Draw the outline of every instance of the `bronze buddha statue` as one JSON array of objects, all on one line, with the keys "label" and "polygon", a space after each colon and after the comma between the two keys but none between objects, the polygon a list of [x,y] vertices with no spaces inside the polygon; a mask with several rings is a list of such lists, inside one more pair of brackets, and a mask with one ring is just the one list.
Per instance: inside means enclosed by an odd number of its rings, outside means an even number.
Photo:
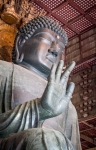
[{"label": "bronze buddha statue", "polygon": [[61,28],[59,24],[48,18],[44,16],[45,17],[38,17],[31,21],[21,28],[16,37],[13,50],[13,55],[12,59],[14,63],[10,63],[2,61],[0,61],[0,79],[1,85],[0,98],[0,149],[5,150],[42,150],[46,149],[51,150],[57,150],[61,149],[68,150],[70,149],[75,150],[81,150],[80,143],[78,125],[78,121],[76,111],[73,105],[70,101],[70,99],[74,89],[74,83],[70,83],[67,87],[68,78],[75,65],[75,62],[72,62],[67,68],[62,75],[63,61],[59,59],[61,59],[62,53],[67,43],[67,36],[63,29]]}]

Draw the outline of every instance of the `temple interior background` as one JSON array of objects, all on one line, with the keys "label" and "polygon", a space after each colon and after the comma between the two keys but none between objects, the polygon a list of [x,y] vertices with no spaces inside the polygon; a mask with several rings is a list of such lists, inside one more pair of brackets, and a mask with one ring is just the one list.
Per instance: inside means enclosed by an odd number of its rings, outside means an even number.
[{"label": "temple interior background", "polygon": [[12,49],[15,37],[18,30],[20,28],[30,20],[38,16],[47,16],[58,22],[65,30],[68,36],[68,44],[65,50],[65,54],[62,54],[62,58],[65,62],[65,65],[69,64],[72,60],[76,61],[76,66],[70,76],[69,80],[75,82],[76,86],[74,93],[72,97],[72,102],[75,106],[78,114],[78,118],[80,131],[82,150],[96,150],[96,0],[40,0],[20,0],[22,1],[14,0],[0,0],[0,59],[10,62],[12,61],[11,56],[12,58]]}]

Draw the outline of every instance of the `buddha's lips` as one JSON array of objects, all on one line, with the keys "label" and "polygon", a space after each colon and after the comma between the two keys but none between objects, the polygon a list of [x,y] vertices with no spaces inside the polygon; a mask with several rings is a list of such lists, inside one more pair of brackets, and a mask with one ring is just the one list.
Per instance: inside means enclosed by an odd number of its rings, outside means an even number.
[{"label": "buddha's lips", "polygon": [[46,56],[46,57],[51,63],[55,63],[56,61],[56,57],[49,54],[49,55]]}]

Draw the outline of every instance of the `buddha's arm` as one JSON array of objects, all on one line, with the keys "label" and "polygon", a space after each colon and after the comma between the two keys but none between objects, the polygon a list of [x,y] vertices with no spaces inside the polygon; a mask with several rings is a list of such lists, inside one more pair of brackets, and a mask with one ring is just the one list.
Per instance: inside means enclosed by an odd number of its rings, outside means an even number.
[{"label": "buddha's arm", "polygon": [[16,133],[22,131],[26,129],[36,127],[34,128],[38,127],[39,117],[37,100],[32,100],[34,101],[27,102],[23,104],[16,107],[16,108],[5,113],[2,113],[0,116],[0,138],[6,137],[7,136],[13,133]]},{"label": "buddha's arm", "polygon": [[[61,74],[62,72],[63,65],[63,61],[60,61],[60,63],[58,65],[54,64],[51,70],[47,86],[42,97],[40,101],[36,100],[31,102],[28,102],[16,107],[14,110],[8,111],[0,116],[0,137],[5,137],[12,133],[18,132],[29,128],[36,127],[37,127],[37,123],[51,117],[57,116],[63,112],[65,110],[66,110],[73,92],[74,88],[74,83],[70,83],[68,87],[67,88],[67,83],[70,72],[73,70],[75,63],[73,62],[68,66],[63,74]],[[40,116],[40,117],[37,116],[41,115]]]}]

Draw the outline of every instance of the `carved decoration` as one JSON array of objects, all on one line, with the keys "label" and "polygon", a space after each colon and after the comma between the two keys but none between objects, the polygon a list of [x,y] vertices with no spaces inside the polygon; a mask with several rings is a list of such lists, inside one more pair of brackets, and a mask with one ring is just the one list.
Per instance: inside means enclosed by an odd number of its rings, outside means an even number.
[{"label": "carved decoration", "polygon": [[88,117],[90,113],[90,111],[92,111],[94,105],[96,105],[96,100],[94,98],[94,94],[92,86],[92,79],[90,79],[90,74],[92,73],[92,69],[87,69],[83,71],[82,71],[80,75],[82,79],[81,84],[80,82],[80,86],[83,90],[82,89],[82,93],[80,93],[81,101],[79,105],[77,107],[78,112],[80,113],[82,117]]},{"label": "carved decoration", "polygon": [[18,28],[19,27],[25,24],[31,20],[32,19],[38,16],[43,16],[47,13],[43,10],[42,9],[41,13],[38,13],[37,11],[31,2],[29,2],[26,0],[20,0],[22,1],[14,0],[16,1],[12,0],[7,0],[5,1],[1,0],[0,3],[1,16],[2,20],[11,25],[15,24],[15,26],[16,24]]},{"label": "carved decoration", "polygon": [[5,3],[7,4],[4,4],[1,16],[2,20],[9,24],[13,24],[17,23],[18,19],[19,21],[19,16],[15,11],[15,7],[14,9],[15,3],[16,2],[12,1],[10,2],[9,0],[9,4]]},{"label": "carved decoration", "polygon": [[0,27],[0,59],[2,60],[11,61],[11,53],[14,41],[17,31],[15,28],[6,24],[1,24]]},{"label": "carved decoration", "polygon": [[11,53],[15,37],[18,29],[22,26],[28,22],[32,19],[38,16],[43,16],[47,13],[43,10],[42,9],[41,13],[38,13],[36,9],[35,8],[32,3],[28,2],[28,0],[0,0],[0,18],[1,16],[0,21],[0,59],[3,60],[7,61],[11,61]]}]

